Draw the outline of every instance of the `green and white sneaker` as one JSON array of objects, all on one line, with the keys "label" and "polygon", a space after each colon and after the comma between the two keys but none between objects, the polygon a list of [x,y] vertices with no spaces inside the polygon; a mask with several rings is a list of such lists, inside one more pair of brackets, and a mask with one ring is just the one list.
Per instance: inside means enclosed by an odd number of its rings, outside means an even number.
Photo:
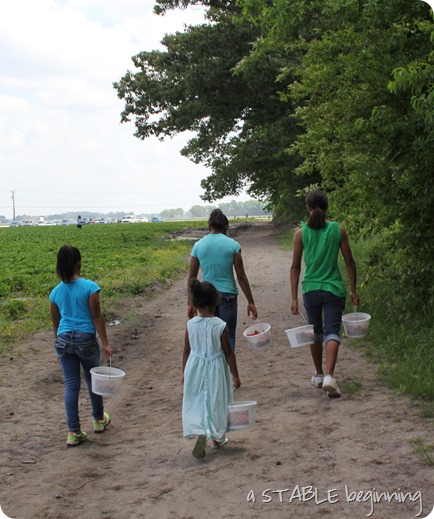
[{"label": "green and white sneaker", "polygon": [[87,440],[88,436],[86,432],[84,432],[76,433],[71,431],[68,435],[66,443],[69,446],[75,446],[79,445],[83,441]]},{"label": "green and white sneaker", "polygon": [[102,433],[104,432],[111,421],[110,416],[107,412],[104,412],[104,418],[100,420],[94,420],[94,433]]}]

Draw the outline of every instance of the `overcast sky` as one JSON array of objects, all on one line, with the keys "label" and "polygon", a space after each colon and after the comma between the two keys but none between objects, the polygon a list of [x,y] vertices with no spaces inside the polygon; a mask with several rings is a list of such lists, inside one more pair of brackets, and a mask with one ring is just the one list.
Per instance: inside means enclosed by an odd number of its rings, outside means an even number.
[{"label": "overcast sky", "polygon": [[112,84],[133,68],[131,57],[141,51],[162,48],[160,42],[164,34],[183,30],[185,24],[197,24],[203,20],[204,10],[199,7],[171,12],[164,16],[153,15],[154,0],[12,0],[0,2],[0,214],[12,219],[13,212],[12,190],[14,192],[16,214],[37,216],[70,211],[157,213],[164,209],[181,207],[185,210],[196,204],[204,205],[199,181],[210,173],[178,153],[186,139],[184,135],[162,143],[155,139],[142,141],[133,136],[133,123],[119,124],[123,103],[118,99]]}]

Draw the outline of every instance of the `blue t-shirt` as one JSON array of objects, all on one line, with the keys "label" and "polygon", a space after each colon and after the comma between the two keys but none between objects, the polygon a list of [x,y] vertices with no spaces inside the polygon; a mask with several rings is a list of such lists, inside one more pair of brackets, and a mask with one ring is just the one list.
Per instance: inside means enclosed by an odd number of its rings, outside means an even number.
[{"label": "blue t-shirt", "polygon": [[51,292],[49,297],[51,302],[55,304],[59,309],[61,319],[57,333],[59,334],[66,332],[76,331],[88,333],[95,333],[95,329],[89,307],[89,297],[94,293],[100,291],[100,287],[93,281],[82,278],[79,278],[69,283],[61,282]]},{"label": "blue t-shirt", "polygon": [[202,281],[206,281],[212,283],[220,293],[238,294],[238,289],[235,281],[233,268],[235,255],[242,249],[239,243],[222,233],[214,234],[210,233],[194,244],[191,255],[198,259],[202,272]]}]

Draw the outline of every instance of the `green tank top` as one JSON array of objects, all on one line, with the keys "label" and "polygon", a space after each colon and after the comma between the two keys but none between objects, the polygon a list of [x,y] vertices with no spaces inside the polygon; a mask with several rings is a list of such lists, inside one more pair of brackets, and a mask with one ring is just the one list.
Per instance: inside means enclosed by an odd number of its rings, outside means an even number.
[{"label": "green tank top", "polygon": [[321,229],[311,229],[307,224],[303,223],[302,228],[302,241],[304,254],[305,270],[302,283],[302,293],[318,290],[328,291],[339,297],[346,297],[346,292],[345,285],[338,264],[338,258],[342,237],[340,227],[337,222],[327,222],[326,226]]}]

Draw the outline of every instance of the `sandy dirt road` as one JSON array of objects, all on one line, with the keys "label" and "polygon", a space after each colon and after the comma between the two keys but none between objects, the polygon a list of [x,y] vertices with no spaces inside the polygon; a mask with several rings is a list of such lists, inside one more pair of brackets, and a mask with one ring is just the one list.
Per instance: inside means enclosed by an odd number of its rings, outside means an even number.
[{"label": "sandy dirt road", "polygon": [[[308,348],[291,349],[283,330],[304,324],[300,316],[290,316],[289,279],[291,253],[278,248],[271,222],[263,222],[231,233],[241,243],[245,265],[262,321],[272,324],[273,345],[261,351],[251,351],[241,333],[252,322],[245,316],[246,300],[240,295],[237,346],[236,351],[242,387],[236,391],[236,400],[257,400],[257,424],[252,428],[228,433],[230,443],[221,450],[208,449],[206,458],[200,462],[191,455],[194,442],[182,439],[181,412],[182,391],[180,365],[186,319],[186,276],[150,297],[135,298],[118,309],[120,325],[107,328],[114,351],[113,364],[127,372],[120,394],[105,401],[113,419],[108,431],[75,448],[67,448],[62,375],[54,360],[51,332],[38,334],[9,357],[1,359],[0,425],[1,429],[0,506],[6,516],[16,519],[124,519],[137,518],[156,519],[297,518],[364,519],[405,519],[428,516],[434,506],[434,468],[422,462],[410,442],[433,443],[433,420],[420,418],[420,409],[405,396],[399,396],[377,382],[376,366],[344,339],[335,373],[344,396],[334,400],[311,385],[312,364]],[[83,429],[92,430],[88,399],[84,391],[80,406]]]}]

